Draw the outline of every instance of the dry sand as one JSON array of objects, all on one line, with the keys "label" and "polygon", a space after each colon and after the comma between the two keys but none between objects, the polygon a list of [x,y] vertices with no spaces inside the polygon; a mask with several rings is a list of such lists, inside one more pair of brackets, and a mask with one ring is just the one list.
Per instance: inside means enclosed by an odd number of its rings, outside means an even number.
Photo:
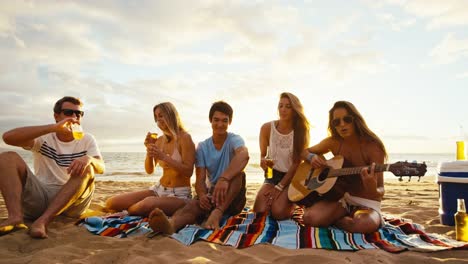
[{"label": "dry sand", "polygon": [[[0,237],[0,263],[159,263],[273,263],[383,263],[468,263],[468,250],[449,250],[440,252],[424,253],[407,251],[398,254],[394,254],[376,249],[353,252],[312,249],[291,250],[270,245],[258,245],[243,249],[237,249],[227,246],[222,246],[205,242],[199,242],[187,247],[173,239],[161,236],[157,236],[151,239],[146,237],[135,237],[122,239],[96,236],[90,233],[83,227],[74,226],[75,219],[58,217],[48,228],[49,239],[39,240],[30,238],[24,230]],[[394,180],[387,180],[385,198],[383,202],[383,212],[409,219],[424,226],[427,232],[439,233],[454,238],[454,228],[440,224],[438,212],[438,187],[433,177],[424,177],[421,181],[401,182]],[[132,182],[97,182],[96,194],[91,209],[98,209],[103,205],[106,198],[117,193],[141,189],[147,187],[150,183]],[[247,206],[251,207],[259,184],[248,184],[248,202]],[[0,198],[0,219],[6,218],[7,214],[3,200]]]}]

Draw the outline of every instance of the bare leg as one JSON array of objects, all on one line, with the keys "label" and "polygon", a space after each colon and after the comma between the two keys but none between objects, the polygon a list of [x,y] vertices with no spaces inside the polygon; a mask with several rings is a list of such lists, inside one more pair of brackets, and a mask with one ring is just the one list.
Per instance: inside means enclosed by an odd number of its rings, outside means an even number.
[{"label": "bare leg", "polygon": [[292,217],[294,211],[295,205],[295,204],[291,202],[288,198],[288,190],[286,187],[279,195],[277,199],[273,201],[271,212],[272,217],[277,220],[282,220],[287,219]]},{"label": "bare leg", "polygon": [[143,200],[148,197],[157,197],[154,192],[155,191],[149,190],[144,190],[142,191],[138,191],[125,193],[117,195],[111,197],[106,200],[106,210],[111,211],[120,211],[129,209],[131,206]]},{"label": "bare leg", "polygon": [[158,208],[162,210],[165,214],[170,216],[174,214],[178,209],[183,207],[187,202],[186,200],[175,197],[167,197],[149,196],[138,202],[129,207],[128,210],[129,214],[134,215],[147,216],[151,213],[153,209]]},{"label": "bare leg", "polygon": [[263,184],[257,194],[255,200],[254,204],[253,211],[257,213],[268,212],[271,210],[271,205],[269,205],[270,202],[269,197],[265,196],[265,193],[270,190],[274,188],[274,184]]},{"label": "bare leg", "polygon": [[76,177],[71,177],[67,182],[60,190],[49,205],[45,212],[37,219],[32,223],[30,230],[30,236],[36,238],[47,238],[46,226],[58,215],[64,211],[77,200],[80,196],[85,190],[90,180],[93,180],[94,176],[94,170],[92,166],[88,166],[83,173],[83,175]]},{"label": "bare leg", "polygon": [[320,201],[309,207],[305,208],[303,218],[304,224],[309,226],[318,227],[327,227],[333,224],[337,221],[342,218],[347,214],[346,210],[342,207],[340,203],[336,202],[326,201]]},{"label": "bare leg", "polygon": [[0,154],[0,190],[4,199],[8,213],[8,218],[0,224],[0,228],[11,225],[15,226],[24,222],[23,216],[21,198],[26,178],[26,174],[27,166],[23,159],[15,152],[5,152]]},{"label": "bare leg", "polygon": [[219,224],[222,218],[224,211],[228,208],[239,193],[242,187],[243,177],[242,175],[237,175],[231,182],[229,188],[227,192],[226,197],[223,204],[215,209],[216,210],[212,210],[208,218],[204,224],[203,227],[209,229],[219,229]]},{"label": "bare leg", "polygon": [[380,216],[376,211],[369,209],[360,209],[355,212],[352,216],[346,216],[335,222],[336,226],[346,231],[354,233],[371,233],[376,231],[380,226],[381,221]]}]

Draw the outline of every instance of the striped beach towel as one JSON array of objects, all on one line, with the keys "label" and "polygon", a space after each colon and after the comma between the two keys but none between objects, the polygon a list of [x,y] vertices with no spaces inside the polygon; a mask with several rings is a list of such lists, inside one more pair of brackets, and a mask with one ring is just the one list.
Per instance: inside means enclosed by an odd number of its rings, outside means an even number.
[{"label": "striped beach towel", "polygon": [[249,211],[223,220],[222,228],[218,230],[207,230],[195,225],[187,226],[171,237],[186,245],[202,240],[219,244],[232,246],[238,248],[243,248],[258,244],[266,243],[290,249],[309,248],[318,248],[322,249],[355,251],[363,249],[382,249],[388,252],[395,253],[407,250],[421,251],[425,252],[445,250],[455,248],[468,249],[468,244],[454,240],[442,235],[426,233],[422,226],[403,219],[387,217],[384,226],[372,234],[350,233],[334,227],[325,228],[307,227],[302,224],[302,209],[297,209],[293,218],[289,220],[277,221],[266,214],[256,214]]},{"label": "striped beach towel", "polygon": [[[324,228],[307,227],[302,224],[302,209],[298,208],[292,219],[280,221],[275,220],[266,214],[244,211],[238,215],[222,219],[222,228],[218,230],[208,230],[196,225],[189,225],[172,235],[173,238],[188,246],[197,241],[206,241],[223,245],[228,245],[237,248],[243,248],[258,244],[270,244],[290,249],[309,248],[318,248],[322,249],[355,251],[363,249],[382,249],[388,252],[395,253],[407,250],[427,252],[451,249],[468,249],[468,244],[454,240],[442,235],[425,232],[422,226],[405,219],[386,217],[384,226],[377,231],[371,234],[350,233],[334,227]],[[122,213],[106,216],[98,216],[90,217],[80,220],[77,224],[84,226],[92,233],[97,235],[123,238],[142,235],[153,236],[154,234],[148,224],[148,219]]]},{"label": "striped beach towel", "polygon": [[143,218],[139,216],[130,216],[125,212],[121,212],[123,213],[119,213],[106,216],[95,216],[84,218],[79,220],[76,224],[81,226],[85,226],[89,232],[97,235],[122,238],[134,236],[138,236],[151,234],[152,230],[149,226],[148,222],[148,218]]}]

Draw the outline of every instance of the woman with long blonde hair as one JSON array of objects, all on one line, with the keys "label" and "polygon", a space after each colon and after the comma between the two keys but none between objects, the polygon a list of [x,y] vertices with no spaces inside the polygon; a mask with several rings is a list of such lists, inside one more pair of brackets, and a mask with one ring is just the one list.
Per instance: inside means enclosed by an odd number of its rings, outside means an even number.
[{"label": "woman with long blonde hair", "polygon": [[129,214],[147,216],[154,208],[160,208],[166,215],[171,215],[178,209],[184,206],[192,197],[191,193],[190,178],[193,173],[195,158],[195,146],[189,133],[185,130],[175,106],[169,102],[165,102],[157,105],[153,108],[154,119],[160,129],[164,134],[156,138],[151,133],[147,133],[144,144],[147,152],[145,160],[145,171],[149,174],[153,173],[154,169],[157,164],[162,167],[163,173],[159,182],[146,190],[120,194],[110,198],[106,202],[107,209],[114,211],[128,210]]}]

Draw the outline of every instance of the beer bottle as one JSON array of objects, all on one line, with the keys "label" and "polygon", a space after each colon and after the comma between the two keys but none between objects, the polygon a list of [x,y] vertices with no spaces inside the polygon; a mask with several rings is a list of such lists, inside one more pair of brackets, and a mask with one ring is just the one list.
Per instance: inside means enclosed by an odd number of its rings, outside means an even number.
[{"label": "beer bottle", "polygon": [[457,199],[457,211],[454,216],[455,217],[455,221],[456,239],[460,241],[463,241],[468,242],[468,216],[466,212],[465,201],[464,199]]},{"label": "beer bottle", "polygon": [[267,149],[265,159],[267,167],[266,175],[266,178],[271,179],[273,176],[273,169],[274,161],[271,155],[269,146],[267,146]]}]

